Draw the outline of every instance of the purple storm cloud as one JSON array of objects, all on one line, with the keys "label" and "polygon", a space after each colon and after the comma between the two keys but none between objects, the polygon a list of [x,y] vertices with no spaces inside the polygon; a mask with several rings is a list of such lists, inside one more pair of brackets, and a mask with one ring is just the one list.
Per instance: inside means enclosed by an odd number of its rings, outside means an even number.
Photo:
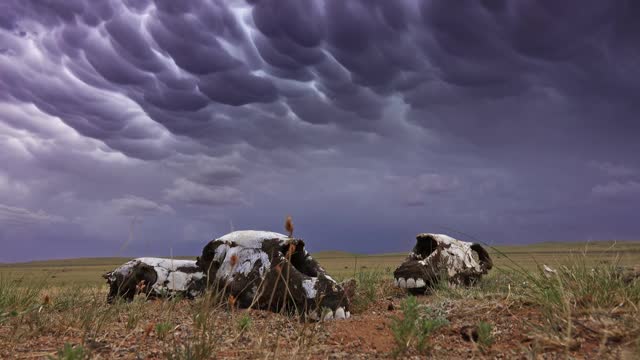
[{"label": "purple storm cloud", "polygon": [[83,256],[196,255],[206,242],[232,229],[280,230],[287,213],[294,217],[297,235],[305,238],[310,250],[334,249],[359,252],[407,251],[415,233],[460,231],[492,244],[541,241],[640,238],[640,140],[640,1],[539,1],[293,0],[235,1],[67,0],[63,1],[7,0],[0,3],[0,221],[1,261]]}]

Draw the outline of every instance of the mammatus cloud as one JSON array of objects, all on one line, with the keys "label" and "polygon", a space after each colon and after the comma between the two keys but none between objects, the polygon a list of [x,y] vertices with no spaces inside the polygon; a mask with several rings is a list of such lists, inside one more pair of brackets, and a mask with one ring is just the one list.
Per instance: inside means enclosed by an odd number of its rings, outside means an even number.
[{"label": "mammatus cloud", "polygon": [[42,225],[52,225],[56,223],[62,223],[68,221],[60,216],[49,214],[43,211],[44,210],[32,211],[27,209],[0,204],[0,223],[4,227],[24,227]]},{"label": "mammatus cloud", "polygon": [[597,185],[592,189],[592,193],[597,196],[606,197],[619,197],[636,196],[640,195],[640,182],[630,180],[630,181],[621,182],[619,181],[614,181],[604,184]]},{"label": "mammatus cloud", "polygon": [[[621,238],[638,237],[640,229],[626,212],[597,225],[589,219],[612,212],[607,196],[634,193],[640,167],[637,118],[640,71],[637,65],[640,5],[633,1],[470,1],[459,4],[450,1],[316,0],[189,1],[151,0],[102,1],[74,0],[53,2],[5,0],[0,5],[0,202],[19,208],[38,209],[70,219],[83,218],[86,234],[55,224],[68,237],[92,238],[96,247],[109,242],[110,231],[126,217],[148,215],[139,231],[166,246],[179,237],[194,243],[184,251],[199,249],[198,231],[204,240],[228,227],[229,219],[244,227],[276,230],[283,214],[293,214],[308,230],[308,243],[356,250],[366,243],[372,251],[397,251],[401,245],[386,240],[413,236],[412,232],[435,231],[436,224],[451,224],[492,241],[578,239],[594,233]],[[16,250],[6,257],[15,259],[27,256]],[[541,222],[548,222],[548,234],[540,234]]]},{"label": "mammatus cloud", "polygon": [[120,198],[114,199],[110,202],[119,214],[130,216],[140,216],[158,214],[166,213],[171,214],[175,213],[175,210],[170,206],[166,204],[159,204],[151,200],[131,195]]},{"label": "mammatus cloud", "polygon": [[436,174],[420,174],[414,177],[388,176],[386,179],[390,186],[397,189],[402,195],[401,202],[410,207],[421,206],[427,205],[429,199],[449,192],[453,192],[460,188],[461,184],[460,180],[455,176]]},{"label": "mammatus cloud", "polygon": [[192,177],[194,181],[202,184],[214,186],[234,183],[243,177],[243,172],[238,167],[233,165],[211,164],[207,164],[206,167],[199,169]]},{"label": "mammatus cloud", "polygon": [[202,205],[217,206],[246,204],[246,201],[239,190],[228,186],[205,186],[188,180],[183,178],[179,178],[174,182],[174,186],[165,191],[165,199],[172,201],[178,201],[194,205]]},{"label": "mammatus cloud", "polygon": [[0,172],[0,195],[4,197],[23,197],[27,196],[30,192],[29,188],[24,184],[18,181],[13,180],[7,175]]},{"label": "mammatus cloud", "polygon": [[630,167],[620,164],[616,164],[609,162],[591,162],[590,165],[606,174],[606,175],[614,177],[621,177],[630,176],[638,174],[638,169]]}]

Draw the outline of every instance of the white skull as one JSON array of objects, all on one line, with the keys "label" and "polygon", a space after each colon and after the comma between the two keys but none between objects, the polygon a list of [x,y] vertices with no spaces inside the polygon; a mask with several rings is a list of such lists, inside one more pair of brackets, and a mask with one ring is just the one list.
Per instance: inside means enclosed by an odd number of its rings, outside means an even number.
[{"label": "white skull", "polygon": [[276,310],[283,309],[296,310],[314,319],[324,318],[329,319],[334,318],[341,319],[349,317],[349,301],[342,286],[330,277],[326,272],[307,252],[301,239],[295,239],[279,233],[263,231],[246,230],[233,232],[207,243],[197,263],[205,272],[209,286],[233,296],[240,307],[255,307]]},{"label": "white skull", "polygon": [[394,282],[397,287],[412,289],[412,292],[422,292],[439,281],[442,277],[446,277],[453,284],[463,284],[470,285],[476,282],[492,268],[492,261],[487,251],[478,244],[457,240],[447,235],[423,233],[416,236],[417,241],[412,251],[402,264],[394,272]]},{"label": "white skull", "polygon": [[147,297],[172,296],[179,294],[191,298],[201,294],[205,287],[204,274],[194,260],[180,260],[144,257],[131,260],[114,270],[103,275],[110,287],[108,302],[113,302],[118,296],[130,301],[138,293],[143,292]]}]

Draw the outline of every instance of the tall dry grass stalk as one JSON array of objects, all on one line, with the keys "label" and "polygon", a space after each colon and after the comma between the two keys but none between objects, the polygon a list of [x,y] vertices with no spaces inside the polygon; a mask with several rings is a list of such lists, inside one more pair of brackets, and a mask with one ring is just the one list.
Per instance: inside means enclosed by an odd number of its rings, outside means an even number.
[{"label": "tall dry grass stalk", "polygon": [[291,216],[287,216],[285,222],[285,230],[286,230],[289,237],[291,238],[293,237],[294,227]]}]

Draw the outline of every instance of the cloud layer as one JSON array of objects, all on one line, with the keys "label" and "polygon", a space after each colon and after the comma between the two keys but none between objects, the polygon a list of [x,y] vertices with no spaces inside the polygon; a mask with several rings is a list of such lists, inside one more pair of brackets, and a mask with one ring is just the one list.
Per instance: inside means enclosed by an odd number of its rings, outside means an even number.
[{"label": "cloud layer", "polygon": [[[630,211],[640,199],[639,121],[640,47],[638,43],[640,6],[635,1],[467,1],[463,5],[445,1],[296,0],[246,1],[106,1],[70,0],[62,2],[7,0],[0,5],[0,173],[0,203],[4,220],[0,239],[18,236],[12,228],[18,223],[39,222],[31,233],[23,225],[20,233],[42,248],[52,245],[42,227],[59,237],[55,245],[74,254],[115,255],[126,241],[125,255],[147,253],[150,242],[158,252],[196,254],[204,242],[233,228],[279,229],[286,214],[293,214],[299,232],[314,250],[334,248],[363,252],[406,250],[415,232],[458,229],[492,243],[599,238],[639,238],[640,228]],[[17,246],[3,252],[0,262],[46,256]],[[131,242],[126,242],[133,218],[141,219]],[[81,240],[92,246],[73,250]],[[35,221],[46,218],[68,221]]]}]

